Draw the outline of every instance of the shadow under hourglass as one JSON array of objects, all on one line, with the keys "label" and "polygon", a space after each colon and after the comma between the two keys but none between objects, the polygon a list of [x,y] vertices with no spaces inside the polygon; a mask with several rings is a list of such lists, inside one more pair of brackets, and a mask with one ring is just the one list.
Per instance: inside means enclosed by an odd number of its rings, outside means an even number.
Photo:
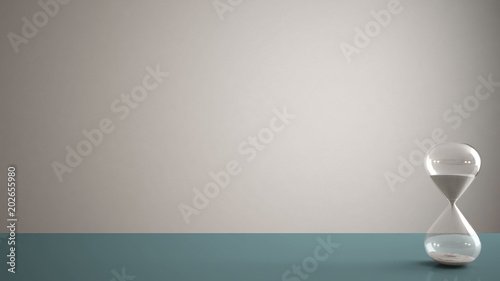
[{"label": "shadow under hourglass", "polygon": [[423,280],[426,281],[477,281],[481,280],[481,276],[473,267],[469,266],[450,266],[437,263],[429,260],[430,261],[420,261],[416,263],[420,266],[428,269],[428,270]]}]

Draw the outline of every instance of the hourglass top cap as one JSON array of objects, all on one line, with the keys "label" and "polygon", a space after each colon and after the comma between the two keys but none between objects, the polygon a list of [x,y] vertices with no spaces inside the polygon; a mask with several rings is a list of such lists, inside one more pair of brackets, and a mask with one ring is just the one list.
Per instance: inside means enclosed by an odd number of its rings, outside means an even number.
[{"label": "hourglass top cap", "polygon": [[481,160],[479,155],[473,147],[467,144],[455,143],[443,143],[435,146],[426,154],[425,165],[427,172],[431,175],[453,175],[476,176],[480,169],[481,164]]}]

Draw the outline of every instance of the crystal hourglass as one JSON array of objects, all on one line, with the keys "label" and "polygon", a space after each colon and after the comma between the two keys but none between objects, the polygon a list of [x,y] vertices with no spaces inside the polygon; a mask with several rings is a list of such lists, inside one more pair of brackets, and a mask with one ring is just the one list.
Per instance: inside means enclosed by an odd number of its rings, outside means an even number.
[{"label": "crystal hourglass", "polygon": [[439,189],[449,201],[449,205],[431,227],[427,233],[424,244],[427,253],[432,259],[441,264],[456,266],[465,265],[475,260],[481,252],[481,243],[478,236],[457,207],[456,202],[472,182],[480,169],[481,163],[480,156],[474,148],[466,144],[452,143],[438,144],[430,150],[426,157],[425,164],[426,169],[432,180]]}]

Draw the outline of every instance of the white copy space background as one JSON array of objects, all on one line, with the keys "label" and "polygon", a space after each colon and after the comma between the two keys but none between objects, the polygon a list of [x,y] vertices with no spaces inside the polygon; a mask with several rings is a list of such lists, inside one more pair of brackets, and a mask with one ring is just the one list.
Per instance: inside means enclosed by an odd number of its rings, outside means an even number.
[{"label": "white copy space background", "polygon": [[[483,168],[475,182],[457,204],[477,232],[499,232],[500,130],[500,87],[455,130],[443,118],[443,113],[475,92],[479,74],[500,81],[499,3],[494,1],[401,1],[402,11],[348,64],[339,46],[343,42],[353,44],[356,26],[362,28],[372,19],[369,11],[387,9],[387,1],[244,1],[220,20],[211,1],[73,1],[61,7],[57,14],[15,53],[7,37],[9,31],[21,35],[22,17],[30,18],[41,9],[35,1],[3,1],[0,5],[0,94],[0,160],[4,169],[11,163],[18,167],[18,215],[20,232],[425,232],[446,206],[446,201],[433,185],[421,165],[392,191],[383,176],[386,171],[397,173],[399,154],[406,158],[416,147],[413,141],[430,137],[433,128],[442,128],[450,141],[471,143],[483,157]],[[65,162],[65,146],[75,147],[83,138],[81,130],[97,128],[101,118],[110,118],[117,127],[60,183],[51,166],[52,161]],[[186,225],[177,207],[182,203],[192,205],[193,188],[202,189],[210,180],[208,172],[222,170],[229,160],[239,161],[243,171]],[[122,121],[110,109],[110,103],[142,82],[149,64],[172,74]],[[237,151],[238,145],[267,126],[275,108],[285,108],[298,116],[248,163]],[[7,202],[5,191],[0,193],[0,202]],[[1,173],[1,182],[6,183],[6,171]]]}]

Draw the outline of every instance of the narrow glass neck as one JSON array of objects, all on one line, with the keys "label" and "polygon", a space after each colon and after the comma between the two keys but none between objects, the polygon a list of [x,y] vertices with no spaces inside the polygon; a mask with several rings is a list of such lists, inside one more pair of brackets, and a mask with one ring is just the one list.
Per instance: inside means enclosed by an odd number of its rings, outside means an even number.
[{"label": "narrow glass neck", "polygon": [[450,204],[452,209],[456,208],[456,206],[457,208],[456,203],[458,199],[454,199],[452,200],[448,200]]}]

